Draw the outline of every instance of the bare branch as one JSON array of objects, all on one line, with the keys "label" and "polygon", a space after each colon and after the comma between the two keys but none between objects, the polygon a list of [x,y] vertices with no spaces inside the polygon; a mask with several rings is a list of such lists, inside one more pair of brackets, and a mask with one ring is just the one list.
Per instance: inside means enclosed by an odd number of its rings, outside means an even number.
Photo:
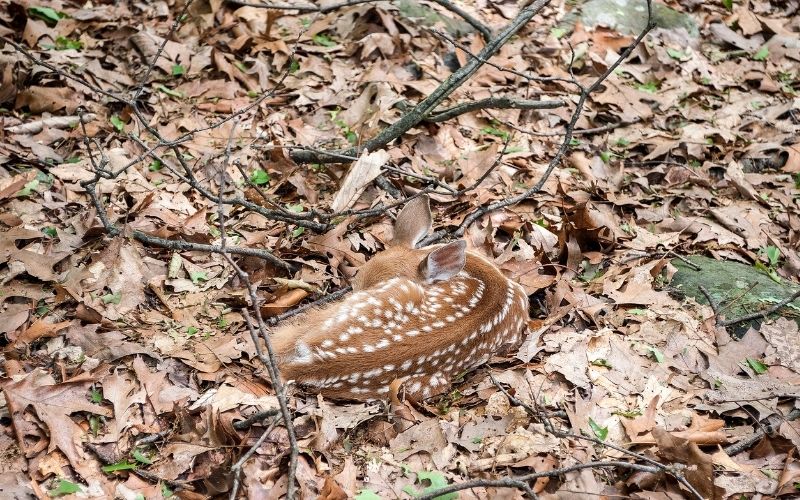
[{"label": "bare branch", "polygon": [[490,42],[492,38],[492,33],[490,29],[461,8],[447,0],[430,0],[459,16],[479,32],[480,32],[486,42]]},{"label": "bare branch", "polygon": [[763,319],[770,315],[775,313],[800,297],[800,289],[772,306],[764,310],[742,316],[737,318],[727,319],[721,319],[721,311],[720,306],[712,297],[709,291],[703,285],[699,285],[698,288],[707,300],[715,315],[716,325],[725,327],[740,323],[759,319]]},{"label": "bare branch", "polygon": [[482,109],[523,109],[527,110],[538,109],[554,109],[565,106],[564,101],[558,100],[549,101],[533,100],[524,100],[507,97],[493,97],[471,102],[463,103],[441,110],[426,117],[424,121],[435,122],[442,122],[463,114]]},{"label": "bare branch", "polygon": [[227,3],[235,5],[278,10],[291,10],[303,13],[326,13],[350,6],[358,5],[366,3],[375,3],[381,0],[345,0],[341,2],[324,6],[319,6],[311,4],[299,4],[275,2],[251,2],[240,0],[227,0]]},{"label": "bare branch", "polygon": [[264,322],[261,312],[261,303],[258,296],[256,287],[249,278],[249,274],[242,269],[233,259],[226,249],[226,233],[224,205],[222,201],[222,193],[225,189],[227,174],[226,166],[230,163],[230,156],[236,122],[234,122],[225,151],[225,161],[219,170],[219,188],[217,210],[220,233],[220,245],[222,249],[222,254],[246,286],[253,314],[257,322],[259,332],[267,349],[266,356],[262,351],[259,343],[254,324],[247,309],[243,309],[243,314],[252,338],[258,357],[266,367],[279,403],[280,413],[287,431],[290,444],[289,457],[289,468],[287,482],[287,499],[294,499],[295,481],[295,475],[299,450],[290,410],[288,404],[285,388],[280,373],[276,356],[272,347],[269,331]]}]

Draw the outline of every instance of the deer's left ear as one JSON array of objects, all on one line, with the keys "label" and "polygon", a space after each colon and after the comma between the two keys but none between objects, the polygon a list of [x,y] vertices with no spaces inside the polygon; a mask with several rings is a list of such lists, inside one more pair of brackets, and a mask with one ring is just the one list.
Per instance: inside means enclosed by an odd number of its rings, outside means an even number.
[{"label": "deer's left ear", "polygon": [[464,268],[466,261],[466,243],[463,239],[449,243],[430,252],[420,264],[420,271],[425,281],[430,282],[441,281],[446,280],[458,274]]},{"label": "deer's left ear", "polygon": [[416,248],[417,244],[430,232],[432,225],[432,216],[430,208],[429,199],[427,195],[422,195],[408,202],[398,215],[395,223],[393,244],[405,246],[409,248]]}]

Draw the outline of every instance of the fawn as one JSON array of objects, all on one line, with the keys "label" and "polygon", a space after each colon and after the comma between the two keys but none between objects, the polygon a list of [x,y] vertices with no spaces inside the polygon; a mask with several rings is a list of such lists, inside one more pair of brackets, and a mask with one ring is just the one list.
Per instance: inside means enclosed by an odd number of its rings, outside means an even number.
[{"label": "fawn", "polygon": [[397,216],[392,244],[363,265],[353,280],[354,292],[343,300],[310,312],[277,329],[271,337],[283,379],[297,383],[330,398],[358,400],[385,399],[392,388],[394,398],[400,382],[407,399],[417,401],[448,391],[453,378],[489,360],[493,354],[519,345],[528,319],[528,298],[523,288],[505,277],[494,264],[467,250],[464,240],[416,249],[417,244],[432,228],[432,218],[428,197],[422,196],[410,200]]}]

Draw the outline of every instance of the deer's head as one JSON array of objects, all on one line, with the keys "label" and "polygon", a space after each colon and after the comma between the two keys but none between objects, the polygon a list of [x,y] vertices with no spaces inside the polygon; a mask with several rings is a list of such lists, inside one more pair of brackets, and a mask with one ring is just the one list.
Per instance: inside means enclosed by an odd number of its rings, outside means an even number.
[{"label": "deer's head", "polygon": [[389,247],[376,255],[361,268],[353,281],[353,290],[362,290],[376,286],[392,278],[399,277],[407,278],[425,284],[446,280],[458,274],[464,268],[466,260],[466,243],[462,239],[448,244],[417,248],[420,241],[431,231],[432,219],[428,195],[423,195],[409,201],[398,215],[394,225],[394,237]]}]

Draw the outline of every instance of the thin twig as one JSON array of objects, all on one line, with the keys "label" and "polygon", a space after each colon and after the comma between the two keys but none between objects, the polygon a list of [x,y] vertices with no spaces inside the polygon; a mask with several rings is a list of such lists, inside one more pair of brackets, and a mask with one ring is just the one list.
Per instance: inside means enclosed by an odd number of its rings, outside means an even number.
[{"label": "thin twig", "polygon": [[736,318],[730,319],[721,319],[721,315],[722,311],[719,303],[714,300],[711,294],[703,284],[697,286],[707,300],[715,316],[716,325],[725,327],[744,322],[760,319],[764,319],[768,316],[777,312],[784,307],[800,297],[800,289],[796,291],[792,294],[769,308],[753,313]]},{"label": "thin twig", "polygon": [[260,411],[259,411],[251,415],[244,420],[235,422],[232,426],[237,430],[244,430],[249,428],[256,423],[261,422],[267,418],[272,417],[279,414],[280,410],[272,408]]},{"label": "thin twig", "polygon": [[272,327],[280,322],[307,311],[321,306],[339,299],[351,291],[352,291],[352,287],[348,286],[331,293],[315,301],[296,308],[276,316],[269,318],[268,322]]},{"label": "thin twig", "polygon": [[459,16],[463,19],[480,33],[486,42],[492,41],[492,31],[486,26],[471,15],[456,5],[447,0],[430,0],[453,13]]},{"label": "thin twig", "polygon": [[[764,426],[762,426],[751,435],[747,437],[743,438],[739,441],[723,449],[724,452],[729,456],[733,456],[748,449],[754,445],[766,435],[771,434],[774,430],[773,426],[767,422]],[[800,408],[793,408],[785,418],[786,421],[793,421],[800,418]]]},{"label": "thin twig", "polygon": [[234,481],[229,498],[231,500],[236,500],[241,478],[241,470],[244,465],[272,432],[277,422],[275,418],[264,431],[257,441],[250,448],[231,468],[234,475]]},{"label": "thin twig", "polygon": [[524,110],[541,109],[554,109],[565,106],[565,102],[561,100],[541,101],[543,100],[529,100],[517,99],[509,97],[492,97],[476,101],[463,103],[438,111],[427,116],[424,121],[433,122],[442,122],[463,114],[478,110],[487,109],[520,109]]},{"label": "thin twig", "polygon": [[[594,461],[585,463],[562,467],[548,471],[534,473],[502,479],[489,480],[485,479],[472,480],[447,486],[416,497],[417,500],[432,500],[443,495],[467,489],[486,487],[497,487],[520,488],[520,483],[527,483],[536,479],[546,477],[555,478],[568,473],[586,469],[603,468],[621,468],[654,474],[662,472],[660,468],[619,461]],[[698,493],[695,497],[699,500],[704,500],[703,496]]]},{"label": "thin twig", "polygon": [[621,264],[625,264],[631,261],[645,258],[650,260],[657,259],[662,259],[671,256],[680,260],[693,270],[698,271],[702,268],[699,266],[693,263],[685,257],[674,252],[674,248],[663,252],[656,252],[650,253],[646,252],[642,252],[638,255],[631,255],[618,262]]},{"label": "thin twig", "polygon": [[[572,133],[573,136],[588,135],[606,132],[622,127],[638,123],[642,121],[642,117],[636,117],[629,120],[622,120],[617,122],[595,127],[583,129],[575,129]],[[521,133],[532,136],[539,137],[557,137],[563,135],[563,132],[540,132],[527,130],[513,124],[506,123],[507,126]]]},{"label": "thin twig", "polygon": [[292,10],[301,13],[326,13],[347,7],[368,3],[376,3],[382,0],[345,0],[338,3],[321,6],[310,4],[302,4],[271,2],[250,2],[242,0],[228,0],[226,2],[234,5],[277,10]]},{"label": "thin twig", "polygon": [[266,357],[262,352],[251,316],[246,308],[242,311],[255,346],[258,357],[266,367],[278,400],[280,411],[288,436],[290,444],[289,457],[289,468],[287,480],[287,498],[291,500],[295,499],[295,475],[299,450],[290,410],[289,410],[285,387],[281,378],[278,363],[272,346],[268,329],[264,323],[261,313],[261,305],[256,288],[245,271],[235,262],[226,248],[226,234],[224,205],[222,201],[222,195],[225,190],[227,175],[226,167],[230,162],[230,154],[234,131],[238,122],[234,122],[225,151],[225,160],[219,170],[219,187],[217,208],[218,222],[220,233],[220,246],[222,250],[222,254],[246,286],[250,300],[250,306],[256,319],[261,337],[264,341],[267,349]]}]

